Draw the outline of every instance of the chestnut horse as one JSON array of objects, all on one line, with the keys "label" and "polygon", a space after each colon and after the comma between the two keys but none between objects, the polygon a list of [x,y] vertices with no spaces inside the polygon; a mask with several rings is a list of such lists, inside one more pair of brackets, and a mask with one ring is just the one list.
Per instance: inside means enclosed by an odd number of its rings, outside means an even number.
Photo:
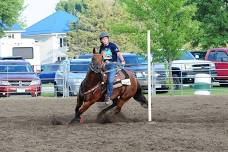
[{"label": "chestnut horse", "polygon": [[[93,51],[93,55],[92,60],[90,65],[90,69],[87,74],[85,78],[82,82],[80,86],[79,93],[77,97],[77,104],[75,110],[75,116],[71,121],[70,123],[80,122],[81,116],[90,106],[97,102],[105,101],[104,100],[104,96],[106,89],[106,83],[104,78],[104,74],[109,71],[104,71],[103,64],[102,55],[97,53],[95,49]],[[116,107],[113,112],[114,114],[118,114],[121,110],[122,106],[132,97],[137,101],[145,108],[148,106],[148,102],[142,92],[141,87],[133,72],[127,71],[130,81],[131,85],[123,85],[117,88],[113,89],[113,94],[111,98],[112,102],[113,101],[112,105],[109,106],[102,110],[98,115],[99,116],[106,113],[109,110],[115,107]]]}]

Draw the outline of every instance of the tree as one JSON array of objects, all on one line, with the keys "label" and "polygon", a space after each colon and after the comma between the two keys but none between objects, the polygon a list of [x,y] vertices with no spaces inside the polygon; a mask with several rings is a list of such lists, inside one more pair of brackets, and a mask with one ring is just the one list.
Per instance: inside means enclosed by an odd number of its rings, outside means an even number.
[{"label": "tree", "polygon": [[[101,31],[107,31],[111,36],[111,41],[113,41],[119,45],[121,50],[136,50],[140,49],[135,45],[134,39],[129,36],[129,32],[130,33],[137,31],[137,29],[130,23],[130,19],[120,5],[117,0],[95,0],[97,1],[89,0],[85,0],[81,1],[75,0],[69,0],[67,1],[63,1],[57,4],[56,10],[63,10],[78,16],[79,20],[76,24],[71,27],[73,27],[71,32],[67,33],[67,38],[69,42],[69,50],[71,56],[79,53],[80,52],[90,52],[91,48],[99,46],[100,44],[98,36]],[[76,5],[80,5],[81,11],[76,11],[73,9],[69,9]],[[126,24],[131,24],[129,26]]]},{"label": "tree", "polygon": [[[127,7],[128,12],[134,17],[134,20],[138,20],[143,25],[145,30],[150,29],[152,34],[153,44],[153,51],[160,54],[169,62],[177,58],[180,54],[183,47],[193,39],[195,35],[198,31],[198,25],[200,24],[192,19],[196,11],[196,7],[193,5],[185,5],[185,0],[176,0],[172,1],[166,0],[121,0]],[[146,43],[146,36],[144,40]]]},{"label": "tree", "polygon": [[6,27],[10,27],[10,26],[18,21],[18,18],[23,8],[24,0],[1,0],[0,7],[0,38],[3,34],[3,30],[4,31]]},{"label": "tree", "polygon": [[202,23],[201,26],[200,26],[203,32],[201,36],[197,37],[199,38],[195,40],[196,45],[201,45],[204,49],[208,49],[214,47],[222,47],[227,45],[228,41],[228,12],[228,4],[227,0],[189,0],[189,3],[192,3],[197,5],[198,10],[196,14],[195,18]]},{"label": "tree", "polygon": [[57,10],[63,10],[72,14],[73,15],[77,16],[81,11],[82,13],[83,7],[84,9],[83,3],[84,5],[83,0],[71,0],[65,1],[67,0],[61,0],[58,4],[57,2],[56,9]]},{"label": "tree", "polygon": [[[150,29],[152,34],[153,46],[153,56],[155,60],[158,57],[162,57],[166,61],[168,66],[169,72],[170,83],[172,84],[172,71],[170,62],[179,57],[183,50],[182,50],[188,43],[192,41],[192,40],[198,32],[199,23],[193,19],[196,11],[196,6],[191,4],[186,5],[185,0],[171,0],[173,1],[167,0],[122,0],[126,7],[128,11],[134,18],[134,20],[138,20],[145,28],[143,29]],[[142,41],[146,42],[146,35]]]}]

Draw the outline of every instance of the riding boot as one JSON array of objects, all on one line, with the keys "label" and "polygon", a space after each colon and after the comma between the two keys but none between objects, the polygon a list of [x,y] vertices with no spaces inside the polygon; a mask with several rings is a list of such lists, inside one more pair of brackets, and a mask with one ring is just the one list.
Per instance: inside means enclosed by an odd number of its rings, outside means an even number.
[{"label": "riding boot", "polygon": [[105,104],[110,105],[112,104],[112,101],[108,95],[106,93],[105,98],[104,100]]}]

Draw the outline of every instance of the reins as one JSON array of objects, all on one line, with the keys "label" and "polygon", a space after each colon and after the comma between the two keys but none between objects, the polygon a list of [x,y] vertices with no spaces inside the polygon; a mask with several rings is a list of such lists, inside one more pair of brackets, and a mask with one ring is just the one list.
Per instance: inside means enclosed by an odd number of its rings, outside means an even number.
[{"label": "reins", "polygon": [[100,82],[102,83],[99,83],[92,88],[82,94],[86,95],[87,95],[87,94],[92,92],[100,86],[104,84],[104,82]]}]

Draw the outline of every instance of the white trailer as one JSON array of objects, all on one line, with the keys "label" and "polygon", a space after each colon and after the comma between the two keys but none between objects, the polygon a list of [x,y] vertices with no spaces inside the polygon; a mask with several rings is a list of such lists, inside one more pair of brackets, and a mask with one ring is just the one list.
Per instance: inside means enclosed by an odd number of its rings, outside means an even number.
[{"label": "white trailer", "polygon": [[40,69],[41,62],[40,57],[40,52],[38,44],[37,45],[34,39],[27,39],[21,38],[21,33],[13,32],[11,31],[10,33],[6,33],[5,37],[1,38],[0,41],[0,57],[20,56],[22,57],[30,63],[34,67],[34,71],[39,73]]}]

